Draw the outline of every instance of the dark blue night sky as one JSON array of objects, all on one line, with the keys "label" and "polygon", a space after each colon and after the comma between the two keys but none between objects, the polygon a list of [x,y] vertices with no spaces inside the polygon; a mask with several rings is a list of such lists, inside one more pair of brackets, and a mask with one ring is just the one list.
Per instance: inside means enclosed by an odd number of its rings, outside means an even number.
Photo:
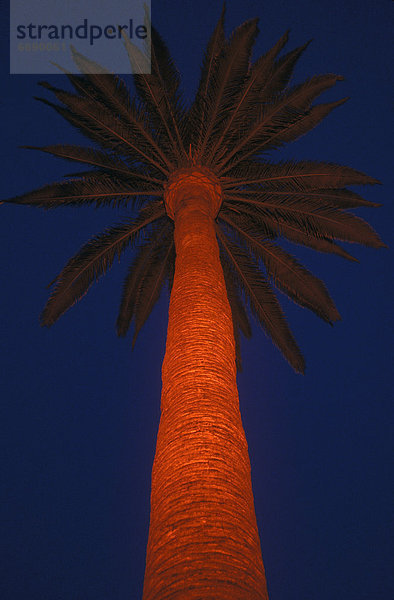
[{"label": "dark blue night sky", "polygon": [[[3,471],[3,551],[0,597],[4,600],[133,600],[141,597],[148,526],[150,475],[159,416],[161,360],[164,354],[168,298],[163,296],[131,352],[131,337],[117,339],[114,326],[128,257],[90,290],[87,296],[51,329],[41,329],[38,318],[49,292],[46,288],[70,256],[91,236],[121,219],[126,210],[64,208],[53,211],[1,205],[1,435]],[[392,600],[394,594],[392,567],[392,458],[393,454],[392,365],[393,361],[392,252],[352,246],[349,250],[360,260],[360,264],[298,248],[293,252],[316,274],[324,279],[343,318],[332,328],[279,295],[308,364],[305,376],[296,375],[257,326],[252,339],[243,344],[244,371],[239,377],[241,408],[250,451],[256,508],[271,600]],[[393,87],[392,39],[394,3],[389,0],[228,1],[227,32],[249,17],[260,16],[260,31],[255,50],[255,57],[269,49],[286,29],[291,28],[290,48],[314,39],[295,71],[297,82],[317,73],[338,72],[346,78],[322,98],[324,102],[350,95],[350,99],[307,136],[271,156],[277,160],[288,158],[325,160],[351,166],[381,180],[384,185],[357,189],[369,200],[385,204],[382,208],[358,210],[391,246],[393,215],[391,194]],[[57,113],[32,98],[45,92],[36,83],[46,77],[8,75],[8,13],[2,6],[1,99],[2,197],[9,197],[56,180],[76,170],[74,165],[19,146],[85,142]],[[220,1],[152,0],[152,20],[165,38],[184,78],[185,97],[191,98],[198,79],[203,49],[220,13]],[[63,76],[52,76],[50,81],[60,86],[67,84]]]}]

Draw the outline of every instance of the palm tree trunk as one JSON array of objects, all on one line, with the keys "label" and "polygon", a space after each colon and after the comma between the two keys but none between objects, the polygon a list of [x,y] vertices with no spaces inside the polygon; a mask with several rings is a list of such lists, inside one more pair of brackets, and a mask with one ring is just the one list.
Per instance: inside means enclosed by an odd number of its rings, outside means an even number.
[{"label": "palm tree trunk", "polygon": [[166,351],[162,369],[162,383],[161,416],[152,475],[151,515],[143,600],[259,600],[268,598],[255,515],[247,445],[241,421],[236,380],[235,353],[232,320],[215,232],[214,215],[205,198],[190,196],[175,209],[176,268],[170,303]]}]

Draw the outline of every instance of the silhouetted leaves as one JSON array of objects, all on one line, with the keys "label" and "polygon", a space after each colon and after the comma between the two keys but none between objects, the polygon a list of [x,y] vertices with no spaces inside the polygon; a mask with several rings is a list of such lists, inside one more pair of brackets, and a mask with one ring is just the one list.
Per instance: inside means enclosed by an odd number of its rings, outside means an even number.
[{"label": "silhouetted leaves", "polygon": [[[155,304],[165,281],[172,287],[175,270],[174,224],[166,214],[163,199],[169,176],[179,169],[207,167],[219,178],[223,193],[223,200],[216,224],[223,270],[233,321],[238,368],[241,364],[240,334],[251,335],[249,316],[253,314],[296,371],[304,372],[304,360],[287,324],[270,282],[300,305],[308,308],[330,324],[341,318],[323,283],[279,245],[282,238],[318,251],[335,254],[352,261],[356,261],[336,240],[357,243],[377,248],[385,246],[378,235],[364,220],[348,211],[353,208],[376,205],[345,186],[379,183],[375,179],[349,167],[324,162],[302,161],[268,162],[266,153],[305,134],[345,100],[313,105],[317,97],[341,80],[341,76],[329,73],[312,77],[300,84],[293,85],[292,76],[296,63],[310,42],[280,56],[289,39],[286,32],[265,55],[252,60],[252,48],[258,32],[257,18],[243,23],[226,40],[223,9],[204,54],[196,96],[189,109],[184,108],[180,90],[180,75],[165,43],[153,27],[150,48],[145,55],[126,37],[125,42],[132,68],[136,94],[132,96],[123,81],[72,48],[73,57],[82,74],[66,73],[74,93],[41,81],[42,88],[54,94],[60,105],[39,97],[94,143],[92,147],[56,144],[37,149],[57,157],[89,166],[91,170],[78,173],[65,181],[50,184],[5,201],[47,208],[69,205],[124,206],[138,213],[90,240],[68,263],[55,280],[53,290],[42,316],[43,325],[50,325],[86,293],[89,288],[130,245],[136,250],[124,284],[117,325],[118,335],[125,335],[133,322],[134,329],[133,343]],[[151,74],[145,73],[149,54],[151,58]]]}]

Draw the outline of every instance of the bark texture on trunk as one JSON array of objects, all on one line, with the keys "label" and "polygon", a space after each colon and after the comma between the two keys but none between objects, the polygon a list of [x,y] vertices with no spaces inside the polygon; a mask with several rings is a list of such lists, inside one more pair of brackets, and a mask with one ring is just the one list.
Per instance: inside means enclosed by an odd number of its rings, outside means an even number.
[{"label": "bark texture on trunk", "polygon": [[217,210],[212,209],[219,198],[212,198],[212,190],[204,195],[198,185],[191,187],[174,207],[176,258],[175,278],[171,295],[166,350],[162,371],[162,410],[152,475],[151,514],[143,600],[259,600],[268,598],[255,515],[247,445],[239,412],[232,319],[219,254],[214,225]]}]

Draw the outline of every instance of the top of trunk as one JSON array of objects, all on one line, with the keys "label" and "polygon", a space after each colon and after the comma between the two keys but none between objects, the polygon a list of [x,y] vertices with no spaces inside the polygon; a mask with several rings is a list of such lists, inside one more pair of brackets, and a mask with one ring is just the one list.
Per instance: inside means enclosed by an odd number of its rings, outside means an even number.
[{"label": "top of trunk", "polygon": [[219,180],[210,170],[203,167],[191,167],[174,171],[169,178],[168,183],[165,189],[164,198],[165,205],[168,216],[173,219],[175,215],[179,210],[197,202],[198,208],[210,216],[215,218],[219,212],[222,201],[222,192]]}]

